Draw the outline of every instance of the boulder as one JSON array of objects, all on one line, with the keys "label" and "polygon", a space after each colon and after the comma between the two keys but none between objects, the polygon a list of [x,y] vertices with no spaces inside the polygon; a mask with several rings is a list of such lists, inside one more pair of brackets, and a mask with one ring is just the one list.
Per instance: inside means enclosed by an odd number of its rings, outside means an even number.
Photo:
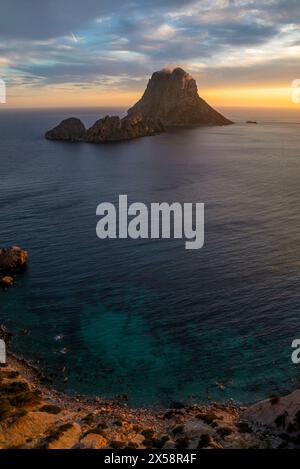
[{"label": "boulder", "polygon": [[5,274],[14,273],[19,271],[24,268],[27,264],[28,260],[28,252],[24,250],[17,246],[5,248],[0,249],[0,273]]}]

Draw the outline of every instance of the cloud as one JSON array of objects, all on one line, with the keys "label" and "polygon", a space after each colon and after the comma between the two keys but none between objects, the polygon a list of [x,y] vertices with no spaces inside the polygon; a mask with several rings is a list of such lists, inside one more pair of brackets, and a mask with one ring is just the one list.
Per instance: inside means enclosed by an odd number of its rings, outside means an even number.
[{"label": "cloud", "polygon": [[296,74],[300,40],[299,26],[300,20],[300,0],[206,0],[196,1],[166,0],[55,0],[44,2],[37,0],[4,0],[1,5],[0,26],[0,74],[13,84],[36,87],[70,84],[84,88],[115,86],[125,90],[144,86],[151,72],[168,64],[182,64],[197,75],[204,84],[216,84],[218,79],[228,83],[288,80],[291,74]]},{"label": "cloud", "polygon": [[[68,32],[86,27],[87,25],[108,15],[113,15],[117,14],[126,15],[137,12],[147,12],[155,10],[162,10],[175,7],[181,4],[181,0],[146,0],[142,1],[106,0],[51,0],[43,2],[39,0],[3,0],[1,4],[0,27],[0,36],[5,37],[36,39],[43,39],[66,35]],[[186,4],[193,3],[187,0]]]}]

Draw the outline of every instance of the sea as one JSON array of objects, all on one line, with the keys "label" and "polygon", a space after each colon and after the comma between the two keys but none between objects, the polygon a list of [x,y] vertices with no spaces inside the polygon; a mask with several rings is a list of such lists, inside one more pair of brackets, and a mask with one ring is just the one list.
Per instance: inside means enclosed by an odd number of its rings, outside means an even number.
[{"label": "sea", "polygon": [[[43,134],[65,117],[79,116],[87,126],[107,114],[123,114],[124,109],[59,109],[9,110],[0,108],[0,246],[19,245],[30,253],[28,268],[17,279],[14,287],[0,291],[0,323],[5,324],[14,334],[12,345],[14,352],[42,370],[57,389],[68,393],[113,398],[127,398],[130,406],[165,406],[174,401],[188,403],[216,401],[246,403],[291,391],[299,386],[300,366],[291,362],[292,342],[300,336],[300,107],[294,110],[222,109],[224,114],[235,121],[233,126],[178,129],[157,136],[110,144],[77,144],[47,141]],[[127,194],[129,203],[142,202],[148,206],[154,202],[205,203],[205,241],[202,250],[186,250],[182,239],[99,239],[96,235],[96,207],[102,202],[118,203],[119,194]],[[257,124],[247,124],[245,120],[256,120]]]}]

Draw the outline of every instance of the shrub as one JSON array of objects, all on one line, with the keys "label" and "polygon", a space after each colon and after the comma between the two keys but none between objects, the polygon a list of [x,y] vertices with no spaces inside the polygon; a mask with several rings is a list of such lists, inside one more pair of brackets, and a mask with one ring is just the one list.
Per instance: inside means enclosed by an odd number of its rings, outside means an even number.
[{"label": "shrub", "polygon": [[146,429],[142,431],[141,430],[141,434],[147,439],[151,439],[153,437],[154,433],[155,432],[151,429]]},{"label": "shrub", "polygon": [[18,377],[19,376],[19,372],[17,371],[0,371],[0,379],[4,378],[9,379],[14,379]]},{"label": "shrub", "polygon": [[42,393],[38,390],[32,390],[34,391],[27,390],[29,391],[21,392],[12,397],[9,397],[10,403],[15,406],[20,406],[31,403],[35,403],[39,402],[41,394]]},{"label": "shrub", "polygon": [[190,442],[190,441],[187,437],[183,437],[179,439],[176,442],[176,448],[179,449],[186,449],[188,446]]},{"label": "shrub", "polygon": [[57,440],[65,432],[73,427],[73,423],[66,423],[56,428],[51,430],[49,433],[42,441],[38,446],[38,449],[47,449],[50,443],[51,443]]},{"label": "shrub", "polygon": [[242,422],[238,422],[237,424],[238,430],[239,428],[240,433],[252,433],[252,431],[248,423],[246,422],[240,421]]},{"label": "shrub", "polygon": [[183,425],[179,425],[175,427],[172,430],[173,435],[176,435],[183,432],[184,428],[184,426]]},{"label": "shrub", "polygon": [[215,414],[212,412],[208,412],[210,413],[200,413],[196,415],[197,418],[203,420],[205,423],[210,424],[215,420],[220,420],[220,417],[219,417]]},{"label": "shrub", "polygon": [[153,447],[153,443],[152,439],[145,438],[142,442],[143,445],[147,448],[151,448]]},{"label": "shrub", "polygon": [[124,448],[132,449],[136,449],[138,448],[138,444],[134,442],[128,442],[127,446]]},{"label": "shrub", "polygon": [[217,433],[222,437],[220,438],[223,438],[231,434],[232,432],[232,430],[228,427],[221,427],[217,429]]},{"label": "shrub", "polygon": [[0,402],[0,421],[1,421],[8,417],[13,409],[8,399],[2,399]]},{"label": "shrub", "polygon": [[109,445],[112,449],[117,449],[115,450],[123,448],[125,445],[125,443],[117,440],[112,440]]},{"label": "shrub", "polygon": [[97,426],[91,429],[86,432],[86,435],[90,433],[97,434],[105,437],[105,433],[104,430],[107,429],[107,425],[104,423],[99,423]]},{"label": "shrub", "polygon": [[153,447],[159,449],[163,448],[163,447],[168,440],[169,442],[169,438],[170,439],[168,435],[164,435],[160,438],[154,438],[152,439]]},{"label": "shrub", "polygon": [[93,424],[95,419],[94,415],[90,413],[86,415],[82,420],[84,424],[89,425]]},{"label": "shrub", "polygon": [[201,449],[203,448],[208,447],[211,442],[211,437],[207,434],[202,434],[199,440],[197,447],[197,449]]},{"label": "shrub", "polygon": [[25,392],[29,390],[29,387],[27,383],[18,381],[16,381],[9,383],[5,384],[1,383],[0,386],[0,393],[3,394],[14,394],[21,393]]},{"label": "shrub", "polygon": [[52,414],[58,414],[60,413],[62,409],[55,405],[47,404],[38,409],[40,412],[44,412]]},{"label": "shrub", "polygon": [[120,420],[116,420],[112,423],[116,426],[122,427],[123,425],[122,421]]}]

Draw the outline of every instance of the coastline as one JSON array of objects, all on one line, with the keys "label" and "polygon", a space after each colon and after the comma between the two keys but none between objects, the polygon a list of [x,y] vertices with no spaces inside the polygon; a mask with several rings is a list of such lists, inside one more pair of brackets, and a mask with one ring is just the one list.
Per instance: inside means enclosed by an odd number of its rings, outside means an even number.
[{"label": "coastline", "polygon": [[41,382],[40,373],[23,359],[8,351],[7,364],[0,367],[0,449],[16,448],[35,449],[127,449],[159,448],[170,449],[200,449],[204,448],[221,449],[280,448],[299,447],[300,413],[300,389],[284,397],[274,397],[250,406],[225,405],[216,402],[208,405],[201,404],[186,406],[178,402],[170,408],[161,409],[131,408],[126,402],[104,399],[100,397],[90,398],[83,396],[72,396],[55,390],[51,385]]},{"label": "coastline", "polygon": [[[98,449],[102,448],[115,449],[167,449],[176,450],[209,448],[214,449],[287,448],[300,448],[300,388],[286,396],[275,396],[248,406],[215,402],[207,404],[201,403],[189,405],[181,402],[173,402],[169,408],[132,408],[127,402],[127,396],[119,396],[113,400],[100,397],[75,396],[56,390],[49,379],[35,366],[13,352],[10,347],[12,335],[4,326],[0,325],[0,337],[6,344],[6,362],[0,366],[0,449]],[[2,250],[2,273],[16,274],[27,265],[28,253],[17,246]]]}]

